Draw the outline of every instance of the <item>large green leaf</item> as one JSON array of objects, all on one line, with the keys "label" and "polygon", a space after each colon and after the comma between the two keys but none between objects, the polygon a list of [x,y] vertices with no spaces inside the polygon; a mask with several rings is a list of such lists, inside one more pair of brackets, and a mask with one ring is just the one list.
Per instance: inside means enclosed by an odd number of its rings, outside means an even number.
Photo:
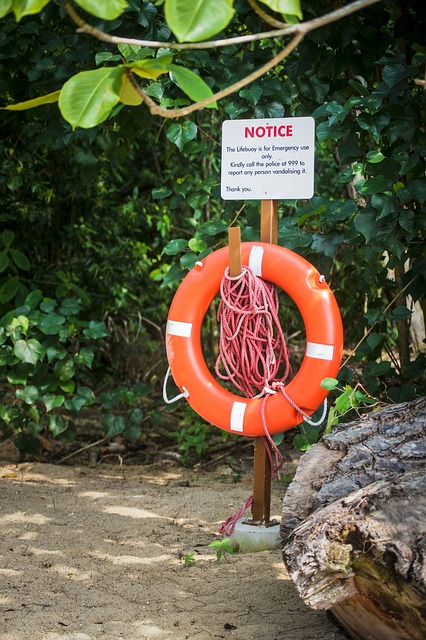
[{"label": "large green leaf", "polygon": [[[51,0],[12,0],[10,3],[10,0],[6,0],[6,7],[8,7],[11,5],[17,21],[20,21],[22,17],[28,15],[35,14],[41,11]],[[4,14],[3,6],[0,10],[0,17],[1,17],[10,11],[9,7]]]},{"label": "large green leaf", "polygon": [[[199,76],[189,69],[176,65],[170,63],[169,67],[172,79],[190,98],[196,102],[200,101],[213,95],[213,93],[209,86]],[[216,101],[205,106],[208,108],[215,108],[217,105]]]},{"label": "large green leaf", "polygon": [[0,7],[0,18],[4,17],[6,15],[11,11],[12,11],[13,5],[13,1],[11,0],[2,0],[2,4]]},{"label": "large green leaf", "polygon": [[55,91],[55,92],[33,99],[14,104],[9,105],[5,107],[2,107],[2,109],[13,111],[20,111],[29,109],[46,104],[50,104],[58,101],[61,91]]},{"label": "large green leaf", "polygon": [[259,0],[264,4],[268,6],[271,10],[284,15],[297,16],[301,21],[303,17],[300,4],[300,0]]},{"label": "large green leaf", "polygon": [[166,0],[165,5],[165,15],[167,23],[177,38],[181,42],[186,41],[193,42],[207,39],[215,35],[227,26],[234,15],[233,0]]},{"label": "large green leaf", "polygon": [[30,339],[27,341],[22,339],[17,341],[14,346],[14,355],[22,362],[31,364],[35,365],[42,355],[43,349],[40,343],[35,339]]},{"label": "large green leaf", "polygon": [[142,96],[140,95],[132,84],[127,74],[123,74],[122,81],[122,86],[120,94],[120,102],[126,105],[133,106],[139,106],[142,102]]},{"label": "large green leaf", "polygon": [[120,16],[128,6],[127,0],[76,0],[76,3],[83,9],[97,17],[107,20],[113,20]]},{"label": "large green leaf", "polygon": [[96,126],[107,119],[112,109],[119,101],[122,88],[122,77],[125,71],[122,65],[114,68],[104,68],[82,72],[70,78],[62,88],[59,99],[59,107],[62,115],[73,127],[90,128]]}]

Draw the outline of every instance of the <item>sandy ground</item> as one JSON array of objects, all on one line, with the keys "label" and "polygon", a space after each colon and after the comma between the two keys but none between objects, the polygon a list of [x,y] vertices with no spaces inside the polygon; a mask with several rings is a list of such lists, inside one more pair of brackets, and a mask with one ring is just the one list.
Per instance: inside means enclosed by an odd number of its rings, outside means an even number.
[{"label": "sandy ground", "polygon": [[[197,476],[171,463],[149,466],[58,466],[36,463],[17,463],[4,458],[0,450],[0,640],[92,640],[191,639],[230,638],[241,640],[341,640],[346,637],[323,613],[309,610],[298,597],[286,573],[279,550],[247,554],[232,554],[217,562],[215,551],[206,546],[218,537],[220,522],[240,507],[251,492],[251,474],[246,474],[235,484],[225,468]],[[272,513],[280,515],[284,485],[276,483],[273,488]],[[194,554],[195,565],[185,566],[185,554]]]}]

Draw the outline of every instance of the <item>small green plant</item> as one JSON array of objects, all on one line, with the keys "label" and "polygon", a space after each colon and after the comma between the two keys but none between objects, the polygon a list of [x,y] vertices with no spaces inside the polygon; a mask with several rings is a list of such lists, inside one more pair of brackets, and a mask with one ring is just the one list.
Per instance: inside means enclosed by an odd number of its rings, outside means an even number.
[{"label": "small green plant", "polygon": [[234,552],[229,536],[220,540],[216,540],[210,543],[207,548],[211,548],[215,549],[216,553],[216,561],[219,562],[222,557],[226,557],[226,553],[231,554]]},{"label": "small green plant", "polygon": [[181,559],[182,559],[185,568],[186,567],[191,567],[195,565],[196,563],[195,556],[194,558],[195,554],[194,552],[184,554]]},{"label": "small green plant", "polygon": [[333,405],[329,409],[325,429],[320,425],[316,426],[312,426],[306,423],[299,424],[299,432],[293,437],[293,444],[295,448],[301,451],[307,451],[314,444],[318,442],[321,436],[330,433],[333,426],[338,423],[341,418],[353,410],[359,415],[359,409],[368,406],[370,407],[376,405],[379,401],[367,393],[360,383],[356,384],[354,388],[349,383],[339,388],[339,381],[334,378],[324,378],[321,383],[321,387],[330,391],[336,391],[340,392]]}]

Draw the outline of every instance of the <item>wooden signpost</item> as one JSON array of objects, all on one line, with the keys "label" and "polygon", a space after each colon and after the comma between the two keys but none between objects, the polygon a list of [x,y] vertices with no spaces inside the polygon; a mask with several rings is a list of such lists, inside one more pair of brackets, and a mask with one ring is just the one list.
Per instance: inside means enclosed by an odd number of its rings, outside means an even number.
[{"label": "wooden signpost", "polygon": [[[222,129],[222,169],[221,190],[222,198],[235,200],[248,199],[260,200],[260,242],[278,244],[278,199],[308,198],[312,197],[314,188],[314,120],[310,118],[288,118],[286,119],[224,121]],[[277,523],[270,518],[271,484],[271,465],[263,436],[254,437],[254,460],[252,518],[246,524],[271,526]],[[228,234],[230,257],[230,275],[234,277],[241,274],[240,227],[229,227]]]}]

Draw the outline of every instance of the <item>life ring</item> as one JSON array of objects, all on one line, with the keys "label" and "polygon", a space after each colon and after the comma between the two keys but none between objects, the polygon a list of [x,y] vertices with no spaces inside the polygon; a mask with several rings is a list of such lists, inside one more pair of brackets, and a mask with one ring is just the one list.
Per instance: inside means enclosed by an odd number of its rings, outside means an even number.
[{"label": "life ring", "polygon": [[[182,281],[172,301],[169,312],[166,331],[166,346],[169,365],[176,384],[183,392],[190,406],[207,421],[223,430],[251,437],[264,435],[261,417],[262,399],[245,398],[232,393],[220,385],[210,372],[205,362],[201,345],[201,330],[204,317],[213,299],[218,293],[224,272],[229,263],[229,249],[225,247],[210,254],[202,261],[198,262]],[[284,389],[295,405],[309,416],[321,405],[328,392],[319,385],[325,377],[335,377],[339,369],[343,345],[343,331],[340,313],[334,295],[317,269],[301,256],[285,248],[273,244],[241,242],[241,263],[250,266],[257,275],[281,288],[293,299],[301,314],[306,330],[306,350],[303,361],[295,376]],[[275,434],[291,428],[302,422],[303,417],[280,392],[270,396],[264,407],[266,424],[269,434]]]}]

